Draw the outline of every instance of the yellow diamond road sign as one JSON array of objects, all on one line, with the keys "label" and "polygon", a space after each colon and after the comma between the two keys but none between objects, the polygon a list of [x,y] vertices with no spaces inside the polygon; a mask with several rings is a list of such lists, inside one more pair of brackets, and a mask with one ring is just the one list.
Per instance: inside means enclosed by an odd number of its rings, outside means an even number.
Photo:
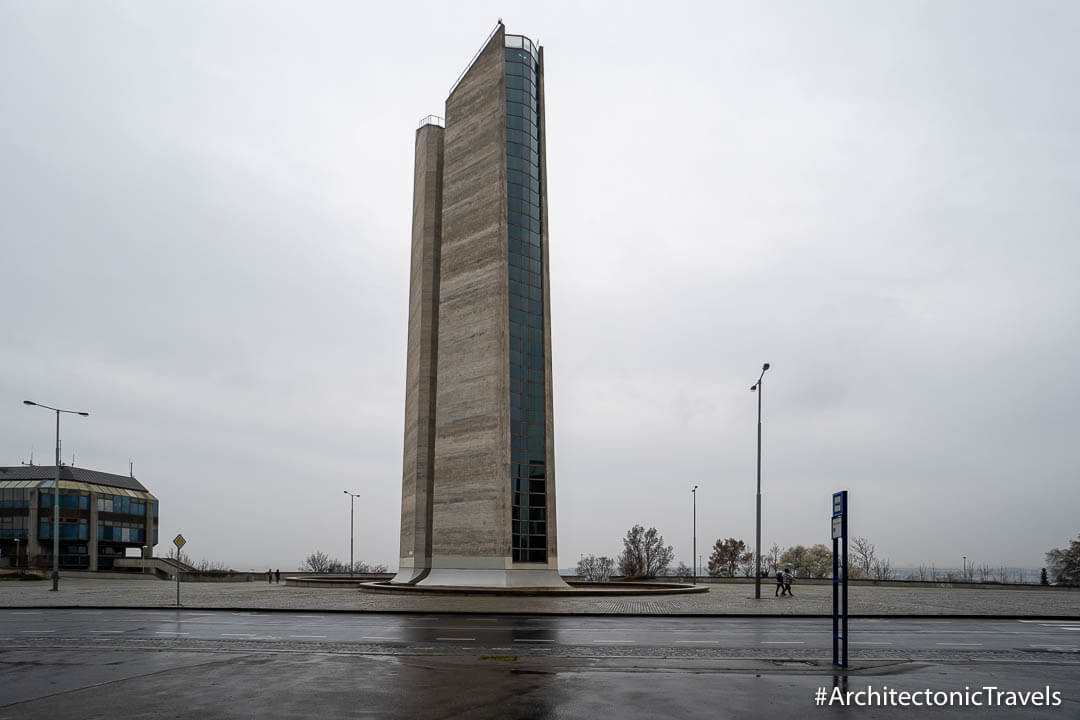
[{"label": "yellow diamond road sign", "polygon": [[179,534],[174,538],[173,543],[178,549],[183,547],[186,541],[182,534]]}]

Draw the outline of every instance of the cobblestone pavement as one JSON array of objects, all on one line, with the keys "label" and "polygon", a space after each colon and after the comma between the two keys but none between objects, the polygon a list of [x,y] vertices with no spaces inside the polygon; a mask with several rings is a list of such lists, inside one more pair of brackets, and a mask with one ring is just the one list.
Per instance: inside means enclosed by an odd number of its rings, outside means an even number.
[{"label": "cobblestone pavement", "polygon": [[[753,585],[713,584],[708,593],[651,598],[462,596],[450,594],[401,595],[366,593],[356,589],[304,588],[258,582],[240,583],[196,583],[181,584],[181,604],[186,608],[307,610],[373,612],[446,612],[558,614],[699,614],[832,615],[831,587],[826,585],[796,586],[794,598],[774,598],[771,588],[763,587],[762,600],[753,600]],[[1080,617],[1080,592],[1066,589],[1033,589],[852,586],[849,591],[849,612],[854,615],[958,615],[1059,616]],[[129,579],[62,577],[59,592],[50,592],[50,581],[0,581],[0,607],[107,607],[112,606],[175,607],[176,589],[174,582],[138,577]]]}]

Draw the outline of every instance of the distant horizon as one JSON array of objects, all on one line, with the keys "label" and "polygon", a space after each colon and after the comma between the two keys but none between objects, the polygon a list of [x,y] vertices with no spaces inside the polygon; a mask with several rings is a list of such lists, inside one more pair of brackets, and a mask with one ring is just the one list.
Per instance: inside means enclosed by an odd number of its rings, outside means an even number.
[{"label": "distant horizon", "polygon": [[[897,579],[904,579],[903,576],[918,571],[921,565],[928,569],[932,567],[939,572],[951,572],[963,573],[963,567],[943,565],[937,566],[932,562],[893,566],[893,572],[897,575]],[[1046,565],[1029,566],[1019,565],[1006,565],[1006,570],[1010,572],[1020,570],[1026,574],[1033,573],[1037,576]],[[138,474],[119,473],[61,461],[62,467],[77,467],[98,472],[104,472],[124,477],[132,477],[138,480]],[[171,541],[167,543],[163,537],[159,537],[159,542],[155,548],[155,555],[164,557],[173,551]],[[0,467],[32,467],[55,468],[55,464],[28,463],[20,461],[20,465],[10,465],[0,464]],[[985,565],[989,567],[992,573],[1001,569],[1002,565],[971,560],[968,567],[975,568]],[[357,557],[357,562],[368,562],[368,564],[385,564],[390,572],[397,572],[398,568],[396,562],[392,563],[386,562],[374,562]],[[231,568],[239,572],[265,572],[265,568],[260,571],[258,566],[241,570],[242,564]],[[228,565],[228,563],[213,557],[199,557],[194,561],[198,562],[203,560],[222,563]],[[701,565],[703,568],[708,561],[708,556],[703,554]],[[1066,547],[1074,537],[1054,547]],[[676,558],[671,567],[677,567],[679,563],[684,561]],[[823,540],[820,544],[831,547],[830,540]],[[819,543],[796,543],[808,547]],[[343,560],[332,553],[328,553],[334,560]],[[591,554],[599,556],[605,555],[605,553],[581,553],[587,555]],[[617,561],[618,554],[607,555]],[[306,552],[305,556],[318,550],[319,548]],[[167,545],[163,554],[157,551]],[[890,560],[891,558],[884,557],[879,552],[879,558]],[[346,551],[343,562],[347,562],[348,555]],[[703,547],[701,538],[699,536],[699,547]],[[786,550],[789,546],[781,547],[781,551]],[[558,571],[562,572],[568,568],[560,568]],[[190,558],[190,553],[185,548],[185,552]],[[693,562],[686,562],[689,567]],[[576,564],[569,569],[576,569]],[[299,569],[299,562],[295,570]],[[711,548],[712,542],[707,546]],[[764,556],[761,561],[765,562]],[[1048,551],[1053,548],[1047,548]]]}]

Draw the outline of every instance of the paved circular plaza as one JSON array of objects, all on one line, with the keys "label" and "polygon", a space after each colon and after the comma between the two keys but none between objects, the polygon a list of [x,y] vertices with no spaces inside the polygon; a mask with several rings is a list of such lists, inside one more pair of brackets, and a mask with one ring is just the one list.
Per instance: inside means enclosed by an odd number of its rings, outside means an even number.
[{"label": "paved circular plaza", "polygon": [[[186,582],[181,584],[181,604],[188,608],[263,609],[376,612],[431,612],[720,615],[731,614],[828,615],[833,611],[830,585],[796,585],[794,597],[774,598],[772,586],[763,586],[761,600],[755,600],[752,584],[712,584],[708,593],[655,597],[535,597],[467,596],[444,594],[405,595],[365,593],[355,589],[330,589],[297,587],[261,582],[222,583]],[[956,588],[947,586],[907,587],[851,586],[849,593],[849,612],[854,615],[927,615],[1080,616],[1080,590],[1049,588]],[[62,577],[59,592],[51,592],[49,581],[0,581],[0,607],[174,607],[176,598],[176,583],[145,577],[121,578]]]}]

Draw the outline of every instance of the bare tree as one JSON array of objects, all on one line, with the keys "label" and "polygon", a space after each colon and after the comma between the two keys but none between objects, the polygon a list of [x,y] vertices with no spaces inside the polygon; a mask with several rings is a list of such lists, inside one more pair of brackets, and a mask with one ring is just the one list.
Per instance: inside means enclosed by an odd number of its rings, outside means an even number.
[{"label": "bare tree", "polygon": [[851,564],[866,577],[872,577],[872,570],[876,557],[876,548],[866,537],[857,537],[852,540],[852,548],[851,550],[853,557]]},{"label": "bare tree", "polygon": [[756,569],[756,559],[752,549],[749,549],[739,557],[739,570],[744,577],[754,577]]},{"label": "bare tree", "polygon": [[[387,572],[387,567],[384,563],[371,564],[359,560],[354,563],[352,572],[358,574],[381,574]],[[350,572],[347,563],[344,563],[342,572]]]},{"label": "bare tree", "polygon": [[735,577],[740,558],[746,551],[746,545],[744,541],[733,538],[716,539],[707,565],[709,575],[715,577]]},{"label": "bare tree", "polygon": [[875,559],[873,567],[871,569],[871,576],[874,580],[883,581],[891,580],[895,577],[891,566],[891,562],[887,559]]},{"label": "bare tree", "polygon": [[384,574],[388,572],[388,566],[384,563],[374,563],[370,564],[364,563],[360,563],[362,570],[358,571],[374,574]]},{"label": "bare tree", "polygon": [[211,561],[204,558],[194,565],[199,572],[230,572],[231,568],[219,561]]},{"label": "bare tree", "polygon": [[327,553],[317,550],[305,558],[298,569],[302,572],[317,573],[327,573],[334,572],[334,568],[341,568],[341,563],[336,559],[331,559]]},{"label": "bare tree", "polygon": [[695,574],[694,568],[688,565],[684,562],[680,562],[677,567],[670,571],[670,575],[678,577],[693,577]]},{"label": "bare tree", "polygon": [[193,566],[192,559],[181,549],[174,547],[168,551],[167,557],[188,566]]},{"label": "bare tree", "polygon": [[773,543],[766,554],[762,556],[763,564],[770,574],[774,573],[778,570],[780,562],[780,558],[782,550],[779,545]]},{"label": "bare tree", "polygon": [[614,561],[609,557],[603,556],[587,555],[580,558],[576,571],[577,575],[587,582],[608,582],[614,568]]},{"label": "bare tree", "polygon": [[653,578],[665,571],[674,558],[672,545],[664,545],[664,540],[654,527],[647,530],[642,525],[634,525],[626,534],[623,540],[624,548],[618,559],[620,573],[628,578]]}]

